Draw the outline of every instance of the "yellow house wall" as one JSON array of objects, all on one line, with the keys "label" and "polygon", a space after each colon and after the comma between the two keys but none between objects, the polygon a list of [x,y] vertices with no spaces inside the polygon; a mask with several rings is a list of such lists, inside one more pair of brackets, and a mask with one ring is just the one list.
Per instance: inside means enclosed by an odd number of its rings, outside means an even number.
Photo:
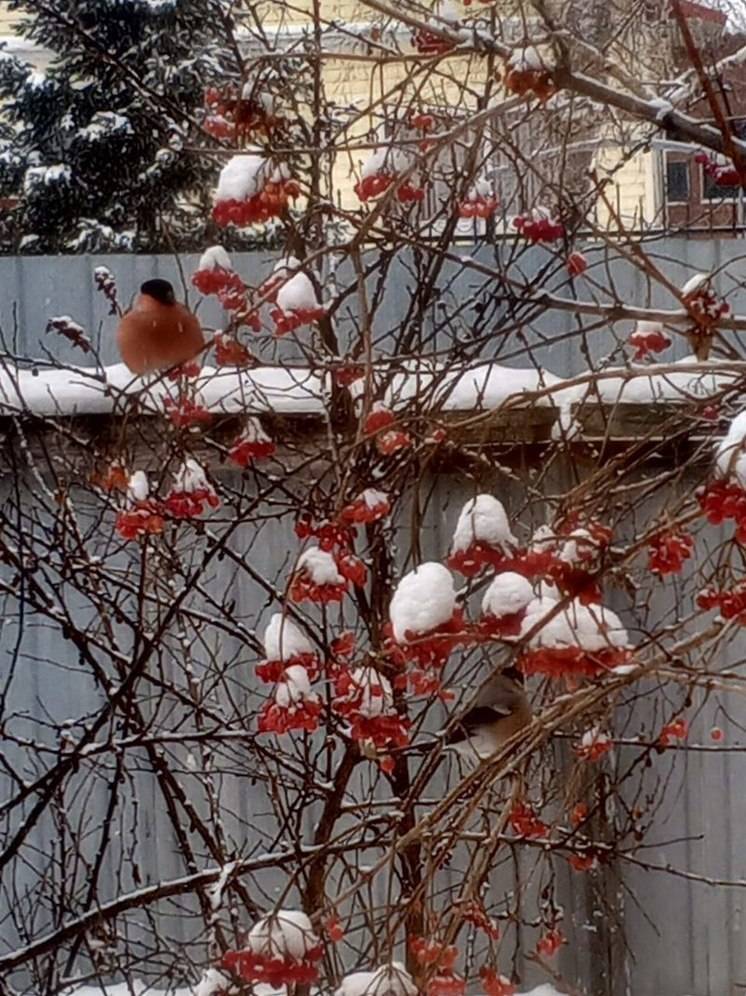
[{"label": "yellow house wall", "polygon": [[596,223],[605,230],[614,230],[618,228],[618,221],[626,228],[638,230],[656,223],[659,219],[657,161],[655,154],[651,152],[637,153],[623,163],[624,153],[617,145],[609,144],[602,146],[594,159],[594,164],[599,180],[611,177],[611,182],[605,188],[610,207],[600,198],[596,208]]},{"label": "yellow house wall", "polygon": [[0,0],[0,35],[11,33],[13,23],[19,18],[16,12],[10,12],[7,8],[7,4]]},{"label": "yellow house wall", "polygon": [[[412,63],[390,63],[382,70],[373,63],[341,59],[324,61],[324,84],[327,98],[362,108],[392,93],[412,70]],[[632,157],[616,171],[607,195],[626,226],[636,228],[653,222],[657,213],[657,181],[655,159],[649,152]],[[353,191],[360,165],[368,155],[364,149],[341,150],[334,167],[334,185],[336,196],[343,207],[356,207],[358,203]],[[287,27],[308,25],[313,18],[314,0],[296,0],[288,6],[269,0],[260,8],[264,23]],[[319,0],[320,12],[325,21],[364,22],[375,18],[374,12],[358,0]],[[486,60],[460,57],[446,62],[443,69],[455,80],[471,79],[477,86],[486,71]],[[457,97],[457,85],[435,76],[423,87],[420,97],[422,103],[442,104],[444,99]],[[619,149],[605,144],[594,159],[600,176],[607,175],[620,160]],[[364,117],[350,130],[349,141],[353,144],[367,141],[371,127],[371,118]],[[0,34],[10,34],[18,15],[9,11],[6,3],[0,0]],[[596,223],[605,228],[615,228],[611,213],[605,205],[598,204]],[[43,65],[46,59],[32,59]]]}]

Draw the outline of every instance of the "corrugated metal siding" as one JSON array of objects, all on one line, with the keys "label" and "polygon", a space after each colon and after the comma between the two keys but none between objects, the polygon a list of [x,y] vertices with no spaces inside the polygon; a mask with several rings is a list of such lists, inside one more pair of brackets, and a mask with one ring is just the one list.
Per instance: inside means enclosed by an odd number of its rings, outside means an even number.
[{"label": "corrugated metal siding", "polygon": [[[604,961],[603,929],[611,915],[592,895],[590,877],[571,875],[559,867],[571,942],[561,956],[560,967],[583,991],[623,996],[732,996],[746,989],[746,946],[743,942],[743,889],[708,886],[621,863],[605,874],[609,899],[623,911],[623,942],[629,948],[624,971]],[[691,740],[706,745],[709,726],[716,721],[724,730],[731,752],[668,752],[647,776],[653,782],[674,767],[663,819],[651,833],[642,857],[652,864],[722,880],[746,880],[746,847],[741,829],[746,823],[746,766],[739,750],[746,709],[730,698],[726,716],[713,700],[696,723]],[[13,326],[14,302],[18,302],[15,353],[43,357],[43,348],[56,350],[66,360],[80,361],[64,344],[43,336],[47,315],[67,312],[100,334],[104,360],[114,359],[105,305],[90,289],[92,268],[103,261],[116,273],[126,300],[147,275],[176,276],[173,260],[125,257],[75,258],[0,259],[0,313],[6,341]],[[95,709],[100,700],[94,684],[71,644],[60,640],[60,632],[32,617],[19,618],[17,605],[5,604],[2,614],[2,668],[7,668],[18,652],[18,669],[9,692],[15,733],[44,741],[43,715],[60,721]],[[122,789],[126,803],[117,810],[116,829],[123,842],[131,838],[132,820],[138,819],[141,839],[138,856],[144,883],[174,878],[185,868],[145,756],[141,768]],[[240,777],[240,747],[216,759],[226,836],[238,850],[269,847],[275,830],[264,790]],[[443,556],[461,503],[473,493],[473,485],[463,479],[442,477],[421,489],[432,496],[424,510],[423,555]],[[283,560],[296,545],[288,522],[244,524],[232,544],[264,578],[283,576]],[[677,281],[687,275],[684,265],[708,271],[742,255],[740,242],[718,243],[659,241],[651,248],[660,265]],[[252,633],[263,628],[270,610],[265,591],[224,562],[215,567],[207,588],[217,594],[233,589],[236,599],[235,613]],[[556,373],[569,374],[581,368],[576,341],[552,339],[574,327],[571,317],[558,326],[556,315],[546,314],[535,323],[536,355]],[[259,700],[253,685],[254,650],[207,628],[205,644],[217,645],[233,675],[237,699],[248,712],[255,713]],[[109,793],[104,779],[73,778],[62,802],[92,831],[87,845],[92,855]],[[160,919],[172,940],[174,963],[203,965],[207,954],[194,932],[198,927],[184,915],[189,902],[164,904]],[[40,873],[39,855],[60,846],[51,809],[35,831],[16,883],[28,886],[27,913],[33,909],[33,884]],[[619,264],[613,271],[620,301],[640,303],[648,299],[645,276]],[[32,755],[13,742],[3,743],[4,757],[21,777],[33,778]],[[394,326],[408,276],[403,271],[380,317],[382,333]],[[183,749],[179,780],[199,808],[205,806],[204,793]],[[496,902],[512,887],[514,872],[509,859],[494,874],[490,893]],[[281,884],[266,872],[257,877],[256,903],[269,905]],[[652,607],[651,620],[664,618],[676,602],[676,586],[666,585]],[[147,939],[149,924],[134,917],[118,921],[118,930],[134,941]],[[261,278],[272,262],[267,256],[253,255],[241,258],[238,269]],[[515,488],[496,472],[493,486],[518,511],[524,503]],[[110,896],[137,886],[132,879],[115,882],[113,867],[104,876],[101,895]],[[447,292],[474,301],[475,277],[456,276]],[[519,343],[501,341],[498,329],[491,351],[520,364]],[[615,346],[613,332],[592,336],[592,351],[597,357]],[[519,260],[526,273],[536,272],[547,260],[542,251],[534,251]],[[177,642],[163,659],[183,683]],[[6,905],[0,930],[7,945],[15,941]],[[72,612],[82,618],[91,610],[71,592]],[[734,300],[739,311],[746,311],[746,296],[740,286]],[[456,854],[450,876],[457,883],[460,857]],[[246,841],[243,828],[250,819],[255,838]],[[212,864],[195,839],[200,863]],[[39,916],[34,930],[38,935],[49,926]],[[742,645],[730,650],[734,664],[742,655]],[[382,878],[376,885],[379,897],[386,885]],[[528,983],[537,971],[526,965]],[[187,274],[195,261],[184,260]],[[620,750],[619,764],[630,751]],[[124,632],[120,649],[128,649]],[[607,984],[603,975],[616,972]]]}]

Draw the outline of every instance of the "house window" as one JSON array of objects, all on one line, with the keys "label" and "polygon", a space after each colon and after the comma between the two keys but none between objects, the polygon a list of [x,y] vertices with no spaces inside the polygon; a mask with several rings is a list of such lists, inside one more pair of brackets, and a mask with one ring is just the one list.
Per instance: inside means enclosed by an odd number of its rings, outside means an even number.
[{"label": "house window", "polygon": [[690,183],[689,162],[666,159],[666,198],[669,203],[688,202],[690,195]]}]

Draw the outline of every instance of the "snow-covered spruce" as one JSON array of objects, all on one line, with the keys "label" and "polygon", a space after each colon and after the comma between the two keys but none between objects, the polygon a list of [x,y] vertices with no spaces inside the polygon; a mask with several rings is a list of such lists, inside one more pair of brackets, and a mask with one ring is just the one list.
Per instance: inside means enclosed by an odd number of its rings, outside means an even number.
[{"label": "snow-covered spruce", "polygon": [[488,566],[499,568],[505,561],[509,561],[519,543],[511,532],[509,521],[502,503],[492,495],[480,494],[466,502],[460,514],[453,537],[448,562],[449,567],[470,578]]}]

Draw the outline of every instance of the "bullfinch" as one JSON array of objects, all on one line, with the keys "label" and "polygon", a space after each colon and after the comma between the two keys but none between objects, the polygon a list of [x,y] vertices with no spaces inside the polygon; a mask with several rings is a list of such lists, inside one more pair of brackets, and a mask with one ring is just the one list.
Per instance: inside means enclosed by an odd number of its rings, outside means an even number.
[{"label": "bullfinch", "polygon": [[182,304],[177,302],[172,285],[167,280],[153,279],[143,283],[133,308],[122,317],[116,333],[118,346],[123,361],[133,374],[140,375],[167,370],[186,362],[197,356],[205,346],[204,338],[197,318]]}]

